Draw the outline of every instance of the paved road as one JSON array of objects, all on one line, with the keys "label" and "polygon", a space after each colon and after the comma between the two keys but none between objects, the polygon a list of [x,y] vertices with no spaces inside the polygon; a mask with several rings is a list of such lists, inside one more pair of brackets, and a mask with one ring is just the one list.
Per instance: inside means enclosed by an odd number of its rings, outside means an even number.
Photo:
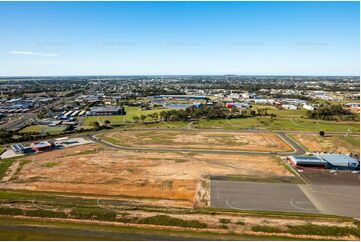
[{"label": "paved road", "polygon": [[294,154],[292,155],[302,155],[306,153],[306,151],[297,143],[286,134],[287,133],[281,132],[276,132],[277,135],[282,139],[290,146],[296,151],[292,153]]}]

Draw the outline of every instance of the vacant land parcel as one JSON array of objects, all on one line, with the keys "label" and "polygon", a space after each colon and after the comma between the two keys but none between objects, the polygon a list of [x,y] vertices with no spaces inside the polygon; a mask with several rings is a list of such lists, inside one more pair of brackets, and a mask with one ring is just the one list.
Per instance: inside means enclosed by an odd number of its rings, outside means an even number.
[{"label": "vacant land parcel", "polygon": [[[262,178],[278,176],[283,177],[293,177],[292,173],[287,170],[276,157],[269,156],[241,155],[174,153],[138,152],[106,149],[94,144],[89,144],[50,152],[42,153],[27,157],[20,158],[12,165],[18,167],[8,182],[0,184],[2,188],[42,191],[65,192],[78,194],[109,195],[113,196],[134,197],[141,199],[151,199],[151,204],[180,206],[189,207],[193,205],[200,188],[202,176],[211,175],[221,176],[230,174],[234,175],[249,176]],[[26,163],[22,159],[27,159]]]},{"label": "vacant land parcel", "polygon": [[356,136],[330,135],[323,137],[317,134],[304,134],[298,133],[300,134],[295,134],[289,135],[294,139],[300,143],[305,149],[311,152],[330,152],[353,153],[360,153],[360,148],[359,144],[360,140],[360,136]]},{"label": "vacant land parcel", "polygon": [[176,148],[199,149],[211,149],[226,150],[262,151],[266,152],[275,151],[280,152],[293,151],[289,146],[275,134],[264,132],[265,133],[237,132],[198,131],[162,130],[134,130],[130,131],[124,131],[112,132],[96,136],[114,144],[122,146],[139,147]]}]

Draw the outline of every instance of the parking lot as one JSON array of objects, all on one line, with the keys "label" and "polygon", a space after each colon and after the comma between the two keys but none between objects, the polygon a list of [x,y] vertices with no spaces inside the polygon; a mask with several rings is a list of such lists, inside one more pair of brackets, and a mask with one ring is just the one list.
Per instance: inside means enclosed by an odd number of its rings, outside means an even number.
[{"label": "parking lot", "polygon": [[360,186],[360,180],[359,178],[360,174],[358,173],[354,173],[350,171],[333,171],[321,169],[304,169],[303,171],[299,173],[304,180],[308,183],[314,185],[324,185],[347,186]]},{"label": "parking lot", "polygon": [[317,209],[300,188],[297,184],[266,183],[256,182],[247,182],[227,181],[211,180],[211,206],[219,208],[228,208],[244,210],[255,210],[276,211],[295,212],[320,213]]},{"label": "parking lot", "polygon": [[317,213],[337,215],[360,218],[360,193],[359,174],[346,171],[330,172],[330,170],[306,170],[300,173],[301,176],[308,184],[289,184],[271,183],[249,182],[225,181],[211,180],[211,206],[219,208],[228,208],[244,210],[256,210],[275,211],[296,212]]}]

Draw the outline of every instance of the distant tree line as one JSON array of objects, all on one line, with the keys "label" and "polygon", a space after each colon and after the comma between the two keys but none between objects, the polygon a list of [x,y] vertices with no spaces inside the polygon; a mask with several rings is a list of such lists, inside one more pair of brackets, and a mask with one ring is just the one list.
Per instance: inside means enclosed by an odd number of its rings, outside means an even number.
[{"label": "distant tree line", "polygon": [[133,120],[136,122],[148,120],[155,121],[187,121],[203,119],[209,119],[207,120],[216,119],[227,119],[237,118],[259,116],[276,116],[275,114],[271,114],[267,113],[267,109],[247,110],[242,110],[241,112],[235,107],[231,108],[227,108],[222,105],[207,106],[205,105],[198,108],[194,107],[190,107],[185,109],[171,110],[166,110],[159,113],[155,113],[133,117]]},{"label": "distant tree line", "polygon": [[348,121],[356,120],[359,118],[354,114],[348,110],[341,107],[343,106],[339,105],[327,105],[329,106],[320,107],[319,109],[311,111],[309,110],[307,113],[307,117],[311,119],[333,120],[350,120]]}]

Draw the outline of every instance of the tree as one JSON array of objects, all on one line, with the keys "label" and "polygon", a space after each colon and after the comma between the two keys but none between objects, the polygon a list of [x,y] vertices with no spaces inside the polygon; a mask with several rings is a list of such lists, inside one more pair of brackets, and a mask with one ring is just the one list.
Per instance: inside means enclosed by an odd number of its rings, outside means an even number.
[{"label": "tree", "polygon": [[100,129],[100,125],[98,121],[94,121],[96,122],[93,122],[93,126],[95,130],[96,130]]},{"label": "tree", "polygon": [[320,131],[319,134],[320,136],[324,137],[325,133],[324,131]]},{"label": "tree", "polygon": [[145,121],[146,117],[146,116],[142,114],[140,117],[140,118],[142,121],[143,123]]},{"label": "tree", "polygon": [[134,122],[138,123],[137,122],[139,121],[139,117],[138,116],[134,116],[133,118]]}]

